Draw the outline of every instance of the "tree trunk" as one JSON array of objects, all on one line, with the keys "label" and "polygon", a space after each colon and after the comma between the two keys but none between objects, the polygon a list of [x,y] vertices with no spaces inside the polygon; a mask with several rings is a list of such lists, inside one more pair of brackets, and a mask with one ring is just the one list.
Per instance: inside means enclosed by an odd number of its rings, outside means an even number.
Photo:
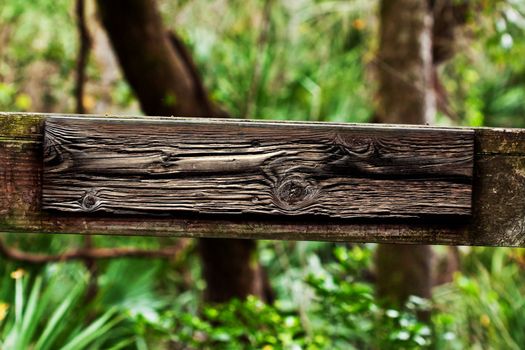
[{"label": "tree trunk", "polygon": [[[432,87],[432,17],[427,1],[415,0],[382,0],[380,11],[380,45],[377,63],[379,85],[377,119],[384,123],[417,124],[429,124],[433,122],[436,108],[435,96]],[[377,278],[377,292],[379,296],[397,305],[403,305],[411,294],[427,298],[431,297],[432,277],[432,251],[430,246],[422,245],[379,245],[376,260]]]},{"label": "tree trunk", "polygon": [[[100,15],[125,76],[137,96],[143,111],[148,115],[173,116],[223,116],[221,110],[210,101],[193,63],[184,46],[176,36],[168,34],[164,28],[155,0],[97,0]],[[204,275],[207,282],[206,298],[210,302],[222,302],[234,297],[243,298],[249,295],[255,295],[264,299],[260,269],[256,261],[256,242],[222,239],[201,239],[199,243],[202,259]]]},{"label": "tree trunk", "polygon": [[201,240],[199,248],[203,261],[214,262],[214,265],[207,263],[203,264],[203,273],[208,287],[205,294],[205,299],[216,302],[224,302],[234,298],[245,297],[248,295],[256,295],[269,302],[273,302],[273,296],[265,275],[263,270],[258,263],[256,255],[256,241],[239,239],[211,239]]}]

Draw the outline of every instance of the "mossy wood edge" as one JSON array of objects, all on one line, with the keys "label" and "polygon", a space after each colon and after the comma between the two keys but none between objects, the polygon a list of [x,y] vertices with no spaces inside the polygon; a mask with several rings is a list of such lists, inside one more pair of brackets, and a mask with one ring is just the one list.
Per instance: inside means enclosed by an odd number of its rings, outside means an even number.
[{"label": "mossy wood edge", "polygon": [[[436,130],[443,135],[452,134],[472,135],[474,143],[474,153],[472,180],[472,207],[468,209],[468,215],[448,215],[436,218],[413,219],[385,218],[380,220],[364,218],[341,220],[326,218],[307,220],[286,216],[276,216],[269,219],[256,216],[221,217],[210,215],[161,216],[123,215],[91,215],[87,213],[65,213],[58,211],[42,210],[43,158],[44,125],[46,120],[78,120],[84,118],[110,120],[161,122],[174,119],[151,117],[85,116],[11,113],[0,113],[0,232],[102,234],[127,235],[167,235],[193,237],[214,237],[365,242],[503,246],[525,246],[525,130],[480,128],[432,128],[416,126],[387,125],[373,128],[390,132],[394,129],[410,132]],[[233,126],[272,126],[293,125],[299,128],[318,127],[370,128],[371,125],[292,122],[229,120],[212,120],[206,119],[205,123],[227,124]],[[179,122],[202,124],[203,120],[194,118],[177,118]]]}]

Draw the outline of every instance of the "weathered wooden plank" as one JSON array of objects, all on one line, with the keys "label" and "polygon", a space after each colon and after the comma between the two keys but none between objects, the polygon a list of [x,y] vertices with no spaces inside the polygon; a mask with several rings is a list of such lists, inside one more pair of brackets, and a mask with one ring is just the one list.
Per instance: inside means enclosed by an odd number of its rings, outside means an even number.
[{"label": "weathered wooden plank", "polygon": [[[56,233],[177,236],[196,237],[216,237],[364,242],[502,246],[525,246],[525,130],[515,129],[462,128],[445,130],[473,130],[475,134],[475,146],[472,215],[467,221],[450,218],[435,220],[385,220],[380,222],[358,219],[338,220],[334,219],[310,220],[295,217],[264,219],[256,217],[240,216],[234,220],[214,216],[196,217],[192,215],[161,217],[148,217],[132,215],[107,215],[99,216],[88,213],[67,213],[42,211],[42,157],[43,123],[50,115],[0,113],[0,232],[25,233],[37,232]],[[267,124],[316,125],[315,123],[269,122]],[[251,121],[237,121],[243,125],[251,125]],[[139,120],[144,119],[127,117],[126,119]],[[191,123],[194,119],[181,119]],[[149,117],[154,120],[166,119]]]},{"label": "weathered wooden plank", "polygon": [[422,129],[361,126],[307,125],[252,123],[166,120],[162,121],[136,121],[77,118],[54,118],[46,120],[43,196],[43,208],[71,212],[106,212],[120,214],[164,214],[181,211],[208,214],[317,215],[336,218],[375,217],[419,217],[427,215],[469,215],[471,211],[471,189],[473,162],[473,132],[469,130]]}]

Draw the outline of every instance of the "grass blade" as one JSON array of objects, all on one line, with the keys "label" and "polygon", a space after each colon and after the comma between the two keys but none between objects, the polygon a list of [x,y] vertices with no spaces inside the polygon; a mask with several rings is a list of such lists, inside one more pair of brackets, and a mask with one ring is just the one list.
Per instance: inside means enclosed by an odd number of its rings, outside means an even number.
[{"label": "grass blade", "polygon": [[63,320],[65,314],[70,310],[73,303],[78,297],[83,289],[84,286],[81,283],[78,287],[73,290],[71,294],[69,294],[53,313],[46,326],[40,336],[35,345],[34,350],[45,350],[49,349],[58,335],[60,331],[63,327],[58,323]]},{"label": "grass blade", "polygon": [[76,336],[60,350],[79,350],[83,349],[91,342],[96,338],[101,336],[108,331],[120,321],[118,318],[108,322],[115,313],[116,313],[116,309],[111,309],[103,315],[92,323],[83,331]]},{"label": "grass blade", "polygon": [[17,342],[17,348],[22,350],[23,349],[27,349],[37,325],[39,318],[36,314],[38,303],[42,285],[42,277],[37,277],[33,286],[26,306],[23,312],[19,338]]}]

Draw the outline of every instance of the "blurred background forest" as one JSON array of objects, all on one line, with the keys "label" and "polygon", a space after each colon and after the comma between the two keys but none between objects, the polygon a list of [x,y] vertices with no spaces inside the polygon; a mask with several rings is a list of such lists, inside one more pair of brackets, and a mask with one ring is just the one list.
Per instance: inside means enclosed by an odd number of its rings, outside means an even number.
[{"label": "blurred background forest", "polygon": [[[424,283],[429,292],[409,291],[412,296],[393,297],[374,292],[383,278],[379,245],[272,241],[249,242],[197,241],[173,238],[46,235],[0,235],[0,349],[14,349],[388,349],[434,348],[441,349],[521,349],[525,347],[525,250],[504,248],[432,247]],[[162,95],[163,111],[144,99],[136,80],[148,81],[148,69],[139,70],[143,77],[131,77],[125,63],[115,55],[137,45],[136,60],[152,42],[133,42],[135,31],[127,31],[125,18],[144,19],[138,3],[160,11],[162,24],[186,70],[185,74],[209,111],[241,118],[284,119],[335,122],[381,122],[378,93],[381,82],[381,23],[380,1],[352,0],[164,0],[102,1],[38,0],[1,0],[0,5],[0,111],[109,114],[176,114],[181,95]],[[434,42],[431,90],[436,97],[435,125],[525,127],[525,0],[439,1],[428,3],[434,18],[434,38],[447,37],[447,56],[441,58]],[[256,287],[228,289],[236,283],[234,274],[261,281]],[[114,41],[129,34],[128,43]],[[439,22],[446,33],[437,33]]]}]

